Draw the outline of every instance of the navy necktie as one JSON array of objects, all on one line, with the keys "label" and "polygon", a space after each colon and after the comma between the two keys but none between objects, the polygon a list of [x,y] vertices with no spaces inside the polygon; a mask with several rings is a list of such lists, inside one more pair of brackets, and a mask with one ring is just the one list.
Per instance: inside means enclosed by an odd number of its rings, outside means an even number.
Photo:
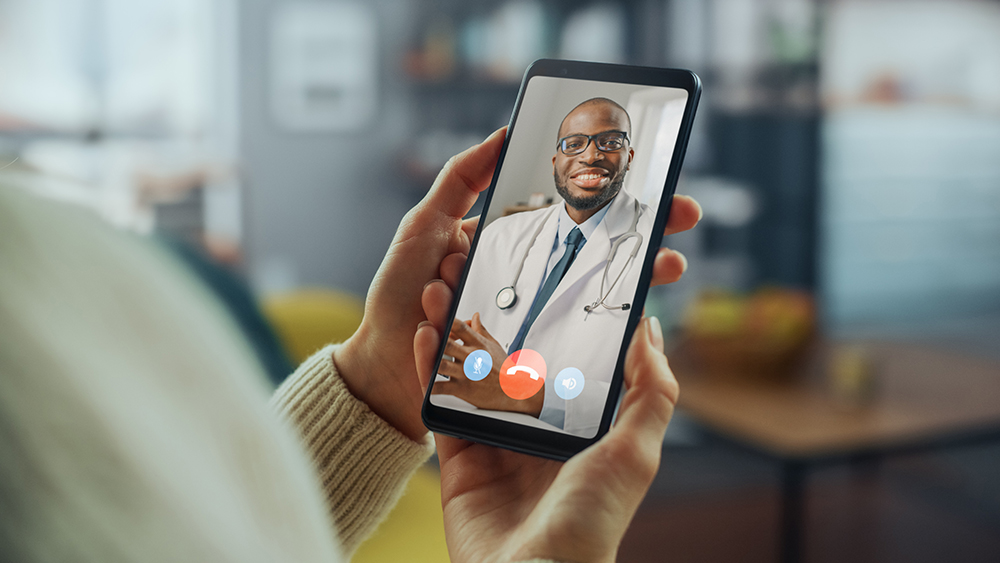
[{"label": "navy necktie", "polygon": [[585,239],[578,227],[573,227],[566,239],[566,248],[562,257],[554,266],[537,295],[520,329],[508,350],[509,354],[521,349],[528,331],[540,312],[543,308],[568,270],[575,257],[581,242]]}]

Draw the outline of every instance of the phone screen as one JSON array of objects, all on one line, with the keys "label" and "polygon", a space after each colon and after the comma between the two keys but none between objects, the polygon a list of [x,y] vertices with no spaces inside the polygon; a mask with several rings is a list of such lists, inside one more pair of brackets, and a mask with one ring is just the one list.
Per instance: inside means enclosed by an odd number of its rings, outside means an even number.
[{"label": "phone screen", "polygon": [[435,406],[585,438],[593,438],[599,430],[627,330],[654,225],[690,96],[686,89],[533,75],[526,83],[508,144],[469,264],[429,400]]}]

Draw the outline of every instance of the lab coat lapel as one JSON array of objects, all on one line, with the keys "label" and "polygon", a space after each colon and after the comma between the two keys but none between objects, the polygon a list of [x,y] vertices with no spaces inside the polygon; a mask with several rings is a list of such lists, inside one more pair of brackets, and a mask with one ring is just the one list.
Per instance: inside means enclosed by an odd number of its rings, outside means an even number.
[{"label": "lab coat lapel", "polygon": [[[541,312],[540,317],[572,287],[578,283],[585,284],[590,275],[601,275],[614,241],[629,230],[634,214],[634,198],[622,189],[612,202],[607,214],[582,249],[557,287]],[[580,308],[584,307],[581,301]]]},{"label": "lab coat lapel", "polygon": [[[527,244],[531,245],[516,287],[519,303],[525,304],[525,310],[521,312],[519,306],[515,305],[518,310],[517,316],[523,318],[534,299],[542,281],[552,248],[553,242],[557,236],[559,212],[557,206],[552,206],[546,213],[544,219],[545,223],[538,235],[533,241],[528,237],[535,232],[536,226],[532,224],[524,233],[524,238]],[[517,248],[513,255],[519,257],[523,255],[524,250]],[[516,268],[516,262],[511,265]]]}]

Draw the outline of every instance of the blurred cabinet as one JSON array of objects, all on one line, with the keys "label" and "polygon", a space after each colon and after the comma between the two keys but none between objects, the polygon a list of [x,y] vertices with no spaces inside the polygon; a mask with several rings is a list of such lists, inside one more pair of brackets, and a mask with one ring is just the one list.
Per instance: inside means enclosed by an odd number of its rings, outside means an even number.
[{"label": "blurred cabinet", "polygon": [[[748,271],[734,289],[748,289],[763,283],[813,289],[816,284],[816,252],[819,137],[818,66],[815,35],[819,25],[814,2],[773,3],[678,0],[628,0],[621,2],[576,3],[563,0],[509,0],[505,2],[434,0],[423,5],[402,63],[413,105],[415,136],[399,159],[414,189],[425,190],[446,160],[509,121],[524,68],[535,58],[552,57],[657,66],[688,66],[700,75],[706,86],[684,168],[685,173],[724,179],[748,187],[760,212],[747,226],[735,229],[708,224],[697,230],[704,254],[692,253],[693,260],[734,259]],[[702,281],[707,285],[727,285],[733,276],[707,277]]]},{"label": "blurred cabinet", "polygon": [[[425,187],[449,157],[480,141],[493,130],[508,123],[524,71],[531,62],[540,58],[557,58],[639,64],[663,64],[662,46],[649,38],[659,39],[663,33],[663,3],[641,0],[629,0],[622,2],[581,4],[564,0],[509,0],[505,2],[434,0],[424,4],[414,24],[414,32],[401,62],[414,106],[414,141],[399,155],[405,174],[416,186]],[[650,14],[657,14],[655,30],[646,29]]]},{"label": "blurred cabinet", "polygon": [[827,115],[823,133],[822,274],[827,318],[835,323],[859,323],[886,320],[930,320],[938,317],[976,314],[1000,308],[1000,158],[1000,120],[998,116],[959,107],[916,105],[879,108],[841,109]]},{"label": "blurred cabinet", "polygon": [[708,232],[708,253],[741,243],[752,261],[754,271],[750,275],[751,284],[774,284],[810,289],[816,286],[816,254],[819,135],[819,114],[815,111],[783,111],[777,108],[756,108],[738,112],[720,110],[710,115],[709,132],[714,159],[715,173],[751,186],[757,201],[757,215],[747,229],[738,234],[746,240],[728,242],[714,233]]}]

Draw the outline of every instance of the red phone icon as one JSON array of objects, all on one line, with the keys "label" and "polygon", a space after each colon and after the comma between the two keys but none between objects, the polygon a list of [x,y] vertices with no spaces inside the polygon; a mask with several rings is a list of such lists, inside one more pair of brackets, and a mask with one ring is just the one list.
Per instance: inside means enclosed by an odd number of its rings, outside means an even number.
[{"label": "red phone icon", "polygon": [[544,360],[538,352],[528,349],[522,349],[510,355],[501,366],[499,376],[501,388],[511,399],[522,400],[532,397],[543,387],[546,374],[546,368]]}]

